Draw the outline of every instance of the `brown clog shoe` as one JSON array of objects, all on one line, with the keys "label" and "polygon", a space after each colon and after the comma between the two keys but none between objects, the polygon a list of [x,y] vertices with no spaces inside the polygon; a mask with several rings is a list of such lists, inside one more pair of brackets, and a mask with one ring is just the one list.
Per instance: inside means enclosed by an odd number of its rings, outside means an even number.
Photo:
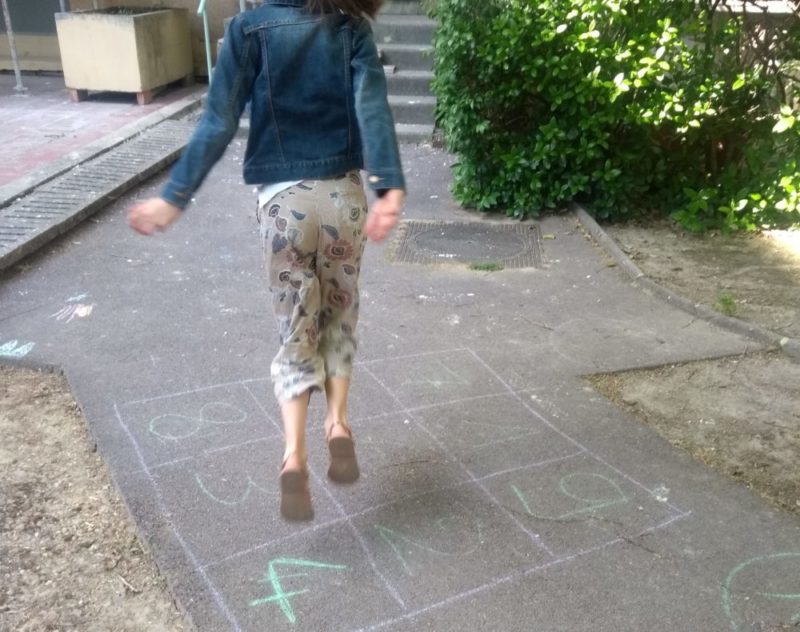
[{"label": "brown clog shoe", "polygon": [[[328,477],[333,481],[340,483],[354,483],[359,477],[360,473],[355,452],[355,446],[350,428],[345,424],[338,422],[331,425],[327,431],[327,441],[330,454],[330,465],[328,471]],[[332,430],[338,425],[346,431],[347,436],[331,438]]]},{"label": "brown clog shoe", "polygon": [[306,465],[301,469],[285,469],[286,463],[286,458],[282,464],[279,478],[281,495],[280,506],[280,511],[283,517],[292,521],[307,521],[312,520],[314,516],[309,487],[309,475]]}]

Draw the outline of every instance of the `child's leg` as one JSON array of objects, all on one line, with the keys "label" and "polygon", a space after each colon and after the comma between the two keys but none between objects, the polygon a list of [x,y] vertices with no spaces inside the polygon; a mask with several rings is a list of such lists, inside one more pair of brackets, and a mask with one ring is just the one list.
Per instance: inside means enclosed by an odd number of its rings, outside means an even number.
[{"label": "child's leg", "polygon": [[296,398],[281,403],[281,411],[286,445],[284,453],[283,462],[285,469],[304,469],[307,458],[305,442],[305,433],[308,409],[310,398],[310,390]]},{"label": "child's leg", "polygon": [[350,378],[340,377],[330,377],[326,379],[325,388],[327,403],[327,412],[325,422],[326,433],[330,438],[345,436],[348,425],[347,412],[347,405],[350,382]]},{"label": "child's leg", "polygon": [[328,475],[337,482],[353,482],[359,475],[347,414],[347,402],[353,361],[357,346],[355,331],[358,319],[359,297],[358,283],[361,260],[365,243],[363,228],[366,219],[367,205],[359,174],[352,172],[342,178],[326,181],[330,201],[325,209],[321,208],[322,227],[317,255],[319,266],[318,271],[321,287],[320,338],[319,350],[325,364],[327,409],[325,428],[331,454],[331,464]]},{"label": "child's leg", "polygon": [[280,507],[281,515],[290,520],[311,520],[314,515],[311,500],[306,462],[307,458],[305,446],[305,428],[310,392],[306,391],[303,395],[283,403],[281,409],[286,440],[286,445],[280,477],[281,496]]},{"label": "child's leg", "polygon": [[367,213],[367,203],[360,177],[357,172],[350,172],[344,177],[325,181],[330,201],[320,212],[322,222],[317,255],[321,297],[319,352],[324,361],[328,402],[328,417],[333,421],[346,422],[346,412],[348,389],[357,343],[355,332],[358,320],[359,300],[359,280],[361,261],[366,241],[363,231]]},{"label": "child's leg", "polygon": [[306,463],[305,430],[310,393],[324,386],[324,362],[318,352],[318,321],[320,305],[320,285],[316,275],[316,255],[319,226],[316,198],[311,189],[304,185],[298,185],[283,192],[259,210],[265,258],[265,265],[273,298],[273,310],[279,328],[280,348],[272,363],[271,370],[276,396],[280,404],[286,442],[281,474],[281,513],[288,519],[305,520],[313,518]]},{"label": "child's leg", "polygon": [[286,190],[260,209],[265,265],[272,297],[273,309],[279,332],[280,347],[271,365],[271,371],[276,397],[282,406],[314,390],[322,390],[325,379],[324,361],[318,350],[319,335],[318,324],[320,311],[321,289],[316,271],[319,224],[315,191],[303,183]]}]

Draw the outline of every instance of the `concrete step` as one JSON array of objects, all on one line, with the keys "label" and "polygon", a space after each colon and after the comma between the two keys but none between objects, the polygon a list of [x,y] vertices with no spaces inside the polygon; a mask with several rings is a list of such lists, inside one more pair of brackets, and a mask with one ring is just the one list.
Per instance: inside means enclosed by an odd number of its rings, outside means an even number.
[{"label": "concrete step", "polygon": [[417,44],[430,45],[433,39],[433,35],[437,25],[435,21],[420,15],[381,15],[373,26],[376,43],[380,49],[384,44],[398,43],[405,44]]},{"label": "concrete step", "polygon": [[388,101],[393,113],[395,123],[431,125],[434,123],[434,117],[436,102],[436,98],[431,96],[395,95],[389,95]]},{"label": "concrete step", "polygon": [[400,70],[386,75],[388,91],[389,95],[432,96],[431,87],[431,83],[434,77],[434,73],[430,71],[404,70]]},{"label": "concrete step", "polygon": [[379,45],[379,51],[381,52],[384,63],[397,66],[400,70],[424,70],[431,71],[433,68],[433,45],[426,44],[384,43]]},{"label": "concrete step", "polygon": [[[434,135],[435,129],[433,124],[421,124],[395,123],[396,134],[399,142],[404,143],[416,143],[428,141],[432,141]],[[250,121],[246,113],[240,120],[237,136],[241,139],[245,139],[249,133],[250,127]]]},{"label": "concrete step", "polygon": [[[425,11],[420,0],[387,0],[381,8],[380,13],[391,14],[424,14]],[[248,9],[260,6],[264,3],[264,0],[246,0],[247,7]]]},{"label": "concrete step", "polygon": [[[380,14],[398,14],[402,15],[411,14],[425,14],[425,10],[420,0],[386,0],[380,10]],[[247,8],[249,9],[261,6],[265,0],[246,0]]]},{"label": "concrete step", "polygon": [[418,0],[388,0],[382,7],[379,15],[404,15],[413,14],[424,15],[425,11],[420,1]]},{"label": "concrete step", "polygon": [[405,124],[399,123],[395,125],[398,142],[403,143],[409,143],[432,142],[434,134],[434,126],[421,124]]}]

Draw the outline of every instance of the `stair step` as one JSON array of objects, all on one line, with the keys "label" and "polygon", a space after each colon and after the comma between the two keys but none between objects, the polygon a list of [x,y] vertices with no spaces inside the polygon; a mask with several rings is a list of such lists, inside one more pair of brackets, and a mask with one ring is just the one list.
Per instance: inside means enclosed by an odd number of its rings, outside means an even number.
[{"label": "stair step", "polygon": [[432,96],[431,89],[431,83],[434,78],[434,73],[430,71],[402,70],[386,75],[387,85],[389,94],[416,96]]},{"label": "stair step", "polygon": [[[395,128],[398,141],[402,143],[415,143],[428,141],[432,141],[434,135],[435,129],[433,124],[420,124],[396,123]],[[250,125],[250,119],[246,114],[241,118],[237,134],[239,138],[246,138],[249,133]]]},{"label": "stair step", "polygon": [[433,56],[433,46],[429,44],[382,43],[378,46],[385,64],[395,65],[404,70],[432,70],[434,61]]},{"label": "stair step", "polygon": [[373,26],[376,42],[379,48],[386,44],[396,43],[409,44],[421,44],[430,45],[438,22],[421,15],[381,15]]},{"label": "stair step", "polygon": [[422,6],[419,0],[387,0],[381,8],[380,15],[402,15],[413,14],[424,15],[425,11]]},{"label": "stair step", "polygon": [[397,123],[395,127],[398,140],[401,143],[409,143],[432,142],[434,133],[434,126],[422,124],[407,124]]},{"label": "stair step", "polygon": [[432,125],[434,121],[436,102],[436,98],[429,96],[397,95],[389,95],[388,101],[393,113],[395,123]]}]

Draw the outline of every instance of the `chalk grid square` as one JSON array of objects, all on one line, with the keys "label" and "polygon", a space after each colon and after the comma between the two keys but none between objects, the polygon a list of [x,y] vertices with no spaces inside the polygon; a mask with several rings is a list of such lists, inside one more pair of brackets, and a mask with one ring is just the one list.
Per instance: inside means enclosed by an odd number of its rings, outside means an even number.
[{"label": "chalk grid square", "polygon": [[[594,455],[525,403],[526,393],[514,393],[490,367],[468,348],[361,363],[362,378],[372,378],[368,396],[382,402],[374,415],[360,418],[359,449],[365,474],[359,489],[339,488],[324,480],[324,458],[315,455],[310,464],[317,471],[315,501],[317,521],[306,527],[283,528],[276,522],[275,493],[263,473],[282,447],[277,424],[260,394],[268,380],[251,380],[120,405],[120,420],[143,456],[146,469],[184,542],[228,620],[238,629],[291,629],[298,621],[310,629],[362,629],[405,620],[518,578],[665,527],[687,515]],[[456,568],[454,584],[435,581],[433,571],[445,562]],[[341,594],[359,596],[340,604]],[[196,511],[204,512],[205,520],[194,520]]]}]

